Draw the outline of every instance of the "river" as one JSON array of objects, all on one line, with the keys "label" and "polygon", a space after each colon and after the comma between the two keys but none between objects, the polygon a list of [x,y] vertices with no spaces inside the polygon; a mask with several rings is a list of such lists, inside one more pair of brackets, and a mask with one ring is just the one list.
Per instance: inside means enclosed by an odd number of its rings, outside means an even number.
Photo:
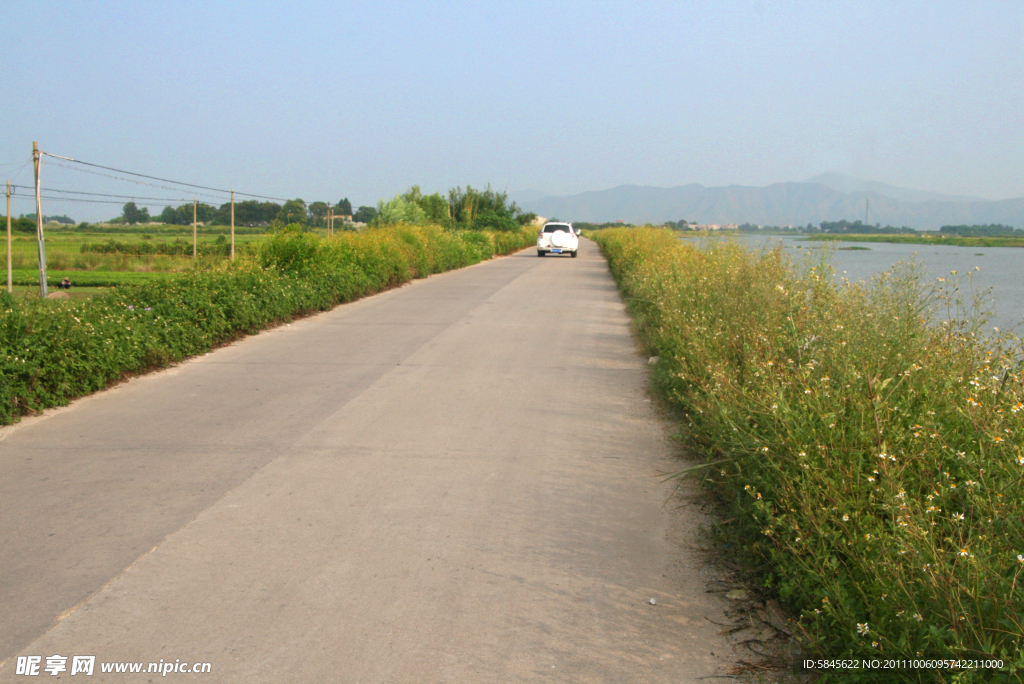
[{"label": "river", "polygon": [[[843,242],[830,244],[830,261],[835,269],[837,278],[846,278],[851,281],[866,280],[876,274],[890,269],[895,263],[915,259],[923,265],[929,278],[950,278],[951,272],[956,271],[961,278],[961,288],[970,300],[969,290],[972,284],[976,291],[984,291],[984,302],[991,307],[992,315],[985,328],[997,327],[1001,330],[1014,330],[1019,336],[1024,330],[1024,252],[1024,248],[1006,247],[965,247],[942,245]],[[820,254],[827,243],[807,240],[799,236],[741,235],[734,238],[754,248],[781,244],[795,260],[808,252]],[[857,250],[836,249],[837,246],[866,248]],[[971,278],[971,284],[965,279],[969,273]]]}]

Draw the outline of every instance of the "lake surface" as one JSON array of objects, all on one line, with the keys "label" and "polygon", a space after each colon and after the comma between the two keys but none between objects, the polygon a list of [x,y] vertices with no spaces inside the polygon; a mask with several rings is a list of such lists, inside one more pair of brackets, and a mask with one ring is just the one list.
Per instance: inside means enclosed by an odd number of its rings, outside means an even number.
[{"label": "lake surface", "polygon": [[[846,278],[853,281],[870,279],[873,275],[888,270],[896,263],[915,259],[923,265],[929,278],[949,278],[953,270],[961,276],[961,290],[966,294],[965,299],[970,300],[966,275],[971,274],[974,289],[978,291],[989,290],[985,298],[992,308],[993,314],[986,328],[997,327],[1004,331],[1020,326],[1014,331],[1020,336],[1024,331],[1024,265],[1024,248],[1004,247],[965,247],[938,245],[842,242],[830,244],[831,263],[835,269],[837,278]],[[827,243],[807,240],[800,237],[752,235],[743,235],[733,238],[753,248],[772,246],[781,243],[795,261],[808,252],[820,255]],[[857,246],[868,249],[851,251],[835,249],[840,246],[845,247]]]}]

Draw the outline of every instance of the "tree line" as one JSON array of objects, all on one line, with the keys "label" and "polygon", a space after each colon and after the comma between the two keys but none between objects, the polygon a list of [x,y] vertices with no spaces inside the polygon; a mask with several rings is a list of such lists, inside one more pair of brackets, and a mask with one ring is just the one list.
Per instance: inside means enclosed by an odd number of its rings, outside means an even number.
[{"label": "tree line", "polygon": [[417,184],[406,191],[389,200],[379,200],[377,210],[377,216],[371,223],[375,225],[388,225],[400,223],[420,224],[435,224],[455,229],[465,229],[505,231],[513,231],[536,220],[536,214],[524,211],[514,202],[509,202],[506,192],[493,190],[490,185],[481,191],[467,185],[464,191],[461,186],[450,189],[446,196],[439,193],[424,195]]},{"label": "tree line", "polygon": [[[250,227],[269,226],[276,222],[287,224],[296,223],[317,227],[325,227],[331,212],[336,217],[349,217],[356,222],[369,222],[376,214],[375,208],[362,206],[354,213],[350,199],[344,198],[334,205],[319,201],[308,204],[299,197],[280,204],[269,201],[248,200],[236,202],[234,206],[236,225]],[[171,225],[192,225],[194,215],[196,222],[208,225],[229,225],[231,221],[231,202],[225,203],[218,207],[207,203],[186,204],[176,207],[167,206],[158,216],[151,216],[147,207],[139,208],[133,200],[123,206],[122,215],[109,222],[133,225],[155,221]]]},{"label": "tree line", "polygon": [[948,235],[955,235],[961,237],[1024,237],[1024,229],[1016,229],[1011,226],[1000,224],[990,224],[986,225],[954,225],[942,226],[939,232]]}]

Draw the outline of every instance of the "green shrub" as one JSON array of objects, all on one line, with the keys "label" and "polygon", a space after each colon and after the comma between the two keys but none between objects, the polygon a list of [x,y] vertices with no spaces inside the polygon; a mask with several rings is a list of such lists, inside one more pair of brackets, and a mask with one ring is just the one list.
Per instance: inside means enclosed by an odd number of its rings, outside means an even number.
[{"label": "green shrub", "polygon": [[[633,229],[595,233],[647,347],[658,357],[654,382],[684,416],[683,442],[706,461],[704,482],[729,507],[740,528],[736,535],[750,567],[759,568],[764,586],[780,595],[799,616],[798,633],[809,650],[832,657],[934,656],[1003,659],[1006,669],[961,672],[958,681],[1021,681],[1024,670],[1024,601],[1019,584],[1024,578],[1024,351],[1017,337],[982,338],[978,318],[958,305],[955,284],[940,282],[941,291],[925,287],[914,265],[901,266],[867,284],[837,286],[827,263],[790,264],[780,249],[755,254],[735,244],[684,245],[668,231]],[[862,681],[946,681],[942,672],[908,670],[895,673],[866,672]],[[942,321],[933,313],[942,305],[952,320]]]},{"label": "green shrub", "polygon": [[[496,253],[488,233],[447,232],[438,227],[403,226],[324,238],[293,229],[281,231],[261,243],[252,257],[133,285],[126,285],[87,300],[44,300],[26,297],[15,306],[6,294],[0,301],[0,423],[11,423],[20,415],[67,403],[70,399],[97,390],[122,377],[175,362],[247,333],[405,282],[411,279],[475,263]],[[522,230],[519,241],[504,240],[498,253],[507,253],[530,245],[532,233]]]}]

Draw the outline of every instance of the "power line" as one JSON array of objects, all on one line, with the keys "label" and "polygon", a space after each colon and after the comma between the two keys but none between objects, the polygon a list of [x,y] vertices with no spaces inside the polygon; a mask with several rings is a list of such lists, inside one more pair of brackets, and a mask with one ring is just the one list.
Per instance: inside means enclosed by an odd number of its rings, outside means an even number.
[{"label": "power line", "polygon": [[[217,192],[222,193],[231,193],[232,191],[167,179],[105,166],[56,155],[46,152],[41,152],[41,154],[51,157],[92,167],[162,182]],[[286,202],[286,199],[264,196],[236,191],[235,194],[262,199]]]},{"label": "power line", "polygon": [[132,195],[126,195],[88,192],[82,191],[65,190],[47,187],[46,192],[53,192],[82,195],[120,198],[132,200],[149,200],[173,202],[184,202],[191,203],[192,200],[185,198],[148,197]]},{"label": "power line", "polygon": [[[66,197],[41,194],[41,198],[53,202],[90,203],[121,205],[125,203],[123,200],[103,200],[89,199],[74,197]],[[150,207],[166,207],[187,206],[193,203],[188,200],[180,200],[165,198],[151,198],[159,201],[154,202],[144,202],[144,205]],[[13,198],[35,199],[35,194],[11,192]],[[132,201],[145,198],[131,198]],[[215,206],[205,203],[200,203],[206,206]]]},{"label": "power line", "polygon": [[[116,176],[109,174],[74,167],[54,162],[50,162],[51,165],[56,166],[77,172],[100,176],[138,185],[174,191],[180,191],[181,188],[160,185]],[[195,195],[214,198],[224,200],[229,198],[196,191]]]}]

